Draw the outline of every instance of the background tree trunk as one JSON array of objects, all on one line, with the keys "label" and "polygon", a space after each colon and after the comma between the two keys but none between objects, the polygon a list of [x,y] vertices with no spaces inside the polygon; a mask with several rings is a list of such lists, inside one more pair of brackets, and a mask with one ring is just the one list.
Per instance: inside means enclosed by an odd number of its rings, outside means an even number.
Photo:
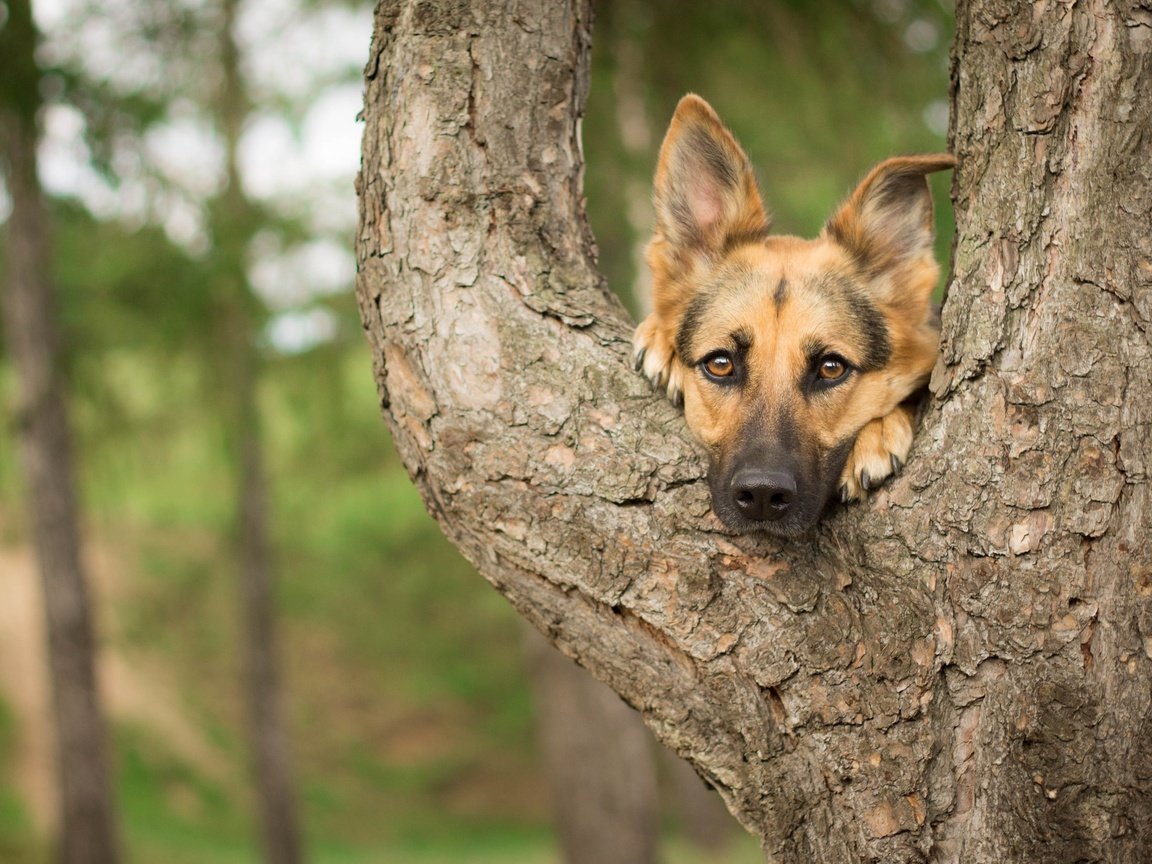
[{"label": "background tree trunk", "polygon": [[1152,367],[1147,336],[1152,298],[1149,15],[1136,5],[1093,2],[1062,7],[958,2],[954,79],[958,269],[944,312],[944,354],[933,378],[935,397],[904,473],[866,505],[839,511],[801,542],[728,536],[710,513],[702,462],[675,411],[628,368],[629,323],[598,277],[583,211],[578,123],[585,92],[590,21],[587,4],[393,2],[380,3],[367,76],[358,293],[385,412],[401,456],[444,531],[531,623],[638,709],[663,741],[693,762],[775,861],[1140,862],[1152,859],[1152,687],[1152,548],[1149,544],[1148,442],[1152,439]]},{"label": "background tree trunk", "polygon": [[636,713],[613,692],[556,650],[535,630],[526,626],[525,639],[542,752],[553,796],[554,820],[566,864],[651,864],[658,859],[659,816],[654,745]]},{"label": "background tree trunk", "polygon": [[246,696],[248,701],[250,738],[264,857],[269,864],[297,864],[302,858],[288,740],[282,717],[276,646],[274,564],[268,525],[267,485],[258,404],[257,302],[247,281],[248,248],[259,220],[243,189],[238,164],[238,149],[249,106],[235,34],[238,0],[222,0],[219,28],[221,79],[217,116],[225,144],[228,182],[214,213],[215,247],[220,259],[220,284],[227,288],[218,301],[218,333],[226,392],[225,420],[236,473],[236,539]]},{"label": "background tree trunk", "polygon": [[55,728],[56,762],[60,815],[55,858],[64,864],[106,864],[119,860],[114,801],[106,753],[106,730],[100,705],[95,669],[95,646],[78,523],[73,455],[54,305],[52,240],[47,210],[37,173],[37,113],[40,106],[40,76],[34,61],[37,37],[28,0],[7,2],[7,18],[0,26],[0,148],[12,210],[5,231],[6,282],[2,302],[6,344],[15,368],[19,391],[16,421],[31,527],[43,588]]},{"label": "background tree trunk", "polygon": [[668,786],[668,795],[677,823],[686,839],[699,850],[715,854],[724,849],[732,840],[737,828],[719,796],[703,782],[692,766],[666,748],[660,748],[661,761]]}]

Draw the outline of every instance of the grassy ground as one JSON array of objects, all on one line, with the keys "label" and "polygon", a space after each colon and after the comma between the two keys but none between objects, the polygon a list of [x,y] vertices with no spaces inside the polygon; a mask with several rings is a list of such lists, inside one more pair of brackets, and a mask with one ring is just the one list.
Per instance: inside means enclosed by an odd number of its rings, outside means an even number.
[{"label": "grassy ground", "polygon": [[[437,810],[431,801],[412,802],[392,812],[380,805],[379,788],[373,798],[378,807],[369,829],[344,824],[352,813],[337,814],[341,806],[339,784],[330,781],[304,789],[303,806],[309,833],[306,839],[308,860],[317,864],[561,864],[554,836],[544,818],[519,818],[513,813],[467,818],[447,810]],[[121,805],[129,860],[143,864],[260,864],[260,855],[246,807],[235,808],[235,791],[214,786],[192,769],[165,756],[160,742],[140,730],[119,729]],[[752,864],[763,860],[756,843],[746,835],[735,831],[724,849],[706,853],[687,844],[670,826],[662,847],[663,864]]]}]

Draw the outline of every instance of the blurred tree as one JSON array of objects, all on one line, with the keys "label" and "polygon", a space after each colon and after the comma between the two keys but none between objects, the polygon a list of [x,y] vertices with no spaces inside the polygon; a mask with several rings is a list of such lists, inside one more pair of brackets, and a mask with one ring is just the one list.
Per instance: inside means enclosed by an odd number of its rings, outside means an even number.
[{"label": "blurred tree", "polygon": [[16,369],[20,388],[15,423],[20,445],[29,515],[42,581],[54,712],[59,815],[56,855],[61,864],[109,864],[119,859],[114,799],[106,757],[106,733],[95,673],[95,646],[78,521],[72,436],[60,364],[60,341],[54,295],[54,258],[48,212],[37,174],[38,111],[41,105],[41,76],[35,58],[38,39],[29,0],[10,0],[0,9],[7,16],[0,20],[0,155],[12,208],[5,233],[5,280],[2,309],[7,347]]},{"label": "blurred tree", "polygon": [[[106,183],[118,198],[100,217],[159,222],[185,243],[181,251],[150,229],[120,238],[121,226],[109,227],[64,206],[60,211],[81,227],[69,238],[76,255],[60,265],[85,289],[72,299],[80,345],[92,350],[70,356],[74,384],[99,412],[89,432],[108,430],[113,443],[102,456],[139,434],[119,411],[127,388],[106,379],[109,356],[119,351],[139,362],[135,390],[147,392],[195,366],[193,381],[208,382],[191,405],[167,405],[167,422],[175,418],[201,442],[219,433],[203,417],[218,418],[224,428],[235,493],[233,532],[245,673],[244,690],[249,697],[258,810],[269,860],[292,862],[301,858],[283,725],[279,715],[274,640],[274,600],[267,481],[257,397],[267,312],[249,284],[253,237],[259,232],[295,241],[307,235],[294,216],[276,216],[255,205],[242,188],[238,162],[241,139],[253,109],[235,35],[239,3],[224,1],[174,6],[102,6],[77,3],[69,11],[95,36],[90,44],[78,37],[51,46],[60,62],[44,90],[80,117],[93,173],[87,191]],[[204,162],[211,163],[218,147],[220,178],[204,180]],[[107,236],[117,237],[116,254],[109,254]],[[125,62],[108,66],[110,50]],[[96,45],[94,60],[83,48]],[[220,138],[212,139],[214,121]]]},{"label": "blurred tree", "polygon": [[690,763],[679,757],[670,749],[662,746],[659,751],[666,780],[671,811],[689,843],[710,855],[717,856],[730,846],[735,832],[738,827],[716,791],[706,784]]},{"label": "blurred tree", "polygon": [[583,211],[579,122],[587,85],[590,3],[522,5],[515,15],[484,5],[394,0],[379,4],[367,79],[358,294],[384,407],[402,456],[435,517],[491,582],[547,637],[620,693],[673,749],[688,756],[773,857],[788,861],[864,862],[1145,861],[1152,858],[1149,728],[1152,721],[1150,485],[1152,354],[1146,335],[1152,304],[1147,225],[1152,206],[1152,48],[1146,11],[1133,4],[1077,4],[1051,16],[1019,3],[959,2],[952,79],[957,210],[956,273],[943,314],[942,353],[917,448],[901,477],[867,505],[839,511],[799,543],[718,532],[709,512],[702,462],[675,412],[628,370],[629,324],[596,271]]},{"label": "blurred tree", "polygon": [[553,799],[554,820],[566,864],[650,864],[658,860],[659,820],[655,757],[650,736],[636,713],[613,692],[552,647],[536,630],[525,626],[525,640],[538,718],[538,732]]},{"label": "blurred tree", "polygon": [[268,523],[267,482],[257,399],[258,355],[255,345],[260,319],[257,300],[249,286],[247,273],[250,244],[262,221],[245,195],[238,165],[240,138],[250,110],[235,34],[238,0],[222,0],[219,11],[218,54],[220,69],[215,115],[225,147],[226,178],[223,193],[210,209],[217,311],[216,331],[221,350],[226,426],[236,471],[238,569],[250,720],[250,740],[254,760],[265,857],[269,864],[296,864],[302,857],[288,746],[281,712],[275,632],[274,568]]}]

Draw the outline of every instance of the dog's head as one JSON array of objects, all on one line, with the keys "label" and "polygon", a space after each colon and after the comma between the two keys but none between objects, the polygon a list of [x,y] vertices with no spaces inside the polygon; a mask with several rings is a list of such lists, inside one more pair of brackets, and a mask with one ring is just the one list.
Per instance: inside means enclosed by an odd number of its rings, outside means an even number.
[{"label": "dog's head", "polygon": [[872,419],[884,417],[924,383],[935,361],[939,336],[930,297],[939,275],[932,249],[934,213],[925,174],[952,166],[948,155],[897,157],[874,167],[813,240],[773,235],[747,156],[708,104],[695,95],[681,100],[661,149],[655,182],[656,228],[647,256],[653,275],[654,318],[665,330],[682,387],[686,422],[711,455],[709,479],[715,513],[732,529],[792,536],[812,527],[839,485],[840,474],[860,430]]}]

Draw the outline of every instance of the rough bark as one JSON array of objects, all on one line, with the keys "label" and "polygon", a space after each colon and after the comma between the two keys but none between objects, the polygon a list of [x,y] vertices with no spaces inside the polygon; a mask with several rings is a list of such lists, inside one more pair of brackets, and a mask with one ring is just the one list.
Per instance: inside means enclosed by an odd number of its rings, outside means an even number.
[{"label": "rough bark", "polygon": [[378,5],[366,90],[358,294],[385,413],[401,456],[444,531],[531,623],[641,711],[660,739],[690,760],[777,862],[1152,861],[1152,711],[1152,553],[1148,533],[1152,375],[1147,334],[1152,301],[1149,12],[1133,4],[958,3],[954,83],[958,269],[944,311],[943,353],[917,443],[901,476],[866,504],[832,514],[812,535],[794,542],[727,535],[710,513],[703,464],[674,409],[648,389],[626,362],[631,326],[598,277],[583,211],[578,123],[587,84],[588,4],[395,0]]},{"label": "rough bark", "polygon": [[938,501],[926,524],[904,534],[920,540],[917,555],[942,562],[935,593],[952,633],[935,711],[946,708],[942,753],[952,789],[933,833],[953,860],[1152,861],[1152,749],[1147,745],[1152,726],[1152,547],[1148,469],[1152,448],[1152,366],[1148,338],[1152,307],[1152,18],[1146,3],[1092,1],[1075,4],[958,3],[953,70],[953,141],[957,156],[955,273],[944,318],[943,357],[932,382],[939,403],[927,426],[909,491],[924,483],[920,499]]},{"label": "rough bark", "polygon": [[34,59],[37,37],[28,0],[7,3],[8,18],[0,27],[0,81],[0,156],[12,208],[5,231],[5,280],[2,305],[6,346],[16,372],[19,399],[15,420],[31,529],[42,582],[53,702],[59,817],[55,858],[63,864],[108,864],[119,860],[114,801],[106,750],[106,729],[100,704],[95,669],[95,640],[81,550],[70,421],[67,408],[54,297],[53,254],[49,216],[37,173],[37,115],[40,77]]},{"label": "rough bark", "polygon": [[616,694],[558,652],[536,631],[526,625],[526,643],[541,748],[552,794],[552,806],[563,859],[568,864],[653,864],[658,860],[659,818],[654,743],[635,713]]},{"label": "rough bark", "polygon": [[219,35],[221,86],[217,111],[227,153],[227,187],[216,210],[217,253],[221,261],[218,329],[226,403],[225,420],[236,472],[236,540],[246,694],[249,713],[249,727],[264,859],[271,864],[296,864],[303,859],[296,808],[289,747],[282,716],[276,645],[275,570],[268,525],[267,485],[258,407],[259,360],[255,344],[255,301],[246,277],[248,245],[259,221],[243,190],[236,155],[249,107],[234,31],[238,0],[224,0]]}]

